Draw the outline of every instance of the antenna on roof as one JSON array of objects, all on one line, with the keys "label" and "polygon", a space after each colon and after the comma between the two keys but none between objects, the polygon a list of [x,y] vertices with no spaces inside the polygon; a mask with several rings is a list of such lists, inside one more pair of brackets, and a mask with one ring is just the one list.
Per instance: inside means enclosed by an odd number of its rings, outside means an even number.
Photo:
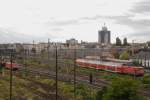
[{"label": "antenna on roof", "polygon": [[35,43],[35,42],[33,39],[33,47]]},{"label": "antenna on roof", "polygon": [[104,21],[104,25],[105,27],[105,23]]}]

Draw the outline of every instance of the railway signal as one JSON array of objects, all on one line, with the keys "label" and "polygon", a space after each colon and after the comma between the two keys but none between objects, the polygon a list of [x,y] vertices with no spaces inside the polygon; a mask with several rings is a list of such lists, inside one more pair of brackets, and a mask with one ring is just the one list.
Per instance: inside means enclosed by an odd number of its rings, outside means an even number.
[{"label": "railway signal", "polygon": [[90,73],[89,77],[89,81],[91,85],[93,82],[93,77],[92,73]]},{"label": "railway signal", "polygon": [[[89,75],[89,81],[92,86],[93,80],[93,76],[91,72]],[[90,85],[90,98],[92,98],[92,89]]]}]

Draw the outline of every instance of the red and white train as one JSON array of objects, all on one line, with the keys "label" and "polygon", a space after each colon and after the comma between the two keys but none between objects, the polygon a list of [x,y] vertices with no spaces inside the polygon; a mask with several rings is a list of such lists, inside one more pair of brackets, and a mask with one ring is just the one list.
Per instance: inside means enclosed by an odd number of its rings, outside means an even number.
[{"label": "red and white train", "polygon": [[7,69],[11,69],[12,67],[12,70],[18,70],[20,67],[17,63],[13,62],[11,66],[11,62],[6,62],[5,65],[6,70]]},{"label": "red and white train", "polygon": [[12,65],[11,62],[5,61],[7,62],[2,61],[1,63],[0,61],[0,67],[3,68],[15,70],[17,70],[21,67],[15,62],[12,62]]},{"label": "red and white train", "polygon": [[144,74],[144,68],[142,67],[133,66],[126,64],[127,62],[127,60],[125,64],[124,62],[126,61],[116,60],[112,60],[108,61],[108,60],[103,61],[88,59],[77,59],[76,62],[78,66],[87,68],[91,68],[103,70],[112,72],[117,73],[123,74],[127,74],[139,76],[143,76]]}]

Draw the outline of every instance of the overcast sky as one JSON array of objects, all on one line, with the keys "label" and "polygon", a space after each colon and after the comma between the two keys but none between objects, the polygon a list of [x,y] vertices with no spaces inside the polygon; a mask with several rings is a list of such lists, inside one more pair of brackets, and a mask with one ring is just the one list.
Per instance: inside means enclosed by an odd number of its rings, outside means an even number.
[{"label": "overcast sky", "polygon": [[49,37],[51,41],[65,41],[66,39],[75,38],[79,40],[89,41],[94,42],[98,42],[98,29],[99,31],[105,22],[106,25],[111,32],[112,38],[112,42],[114,42],[117,36],[121,38],[127,37],[129,41],[135,40],[138,42],[144,42],[150,40],[150,0],[0,0],[0,43],[9,42],[30,42],[34,40],[38,42],[41,41],[46,41]]}]

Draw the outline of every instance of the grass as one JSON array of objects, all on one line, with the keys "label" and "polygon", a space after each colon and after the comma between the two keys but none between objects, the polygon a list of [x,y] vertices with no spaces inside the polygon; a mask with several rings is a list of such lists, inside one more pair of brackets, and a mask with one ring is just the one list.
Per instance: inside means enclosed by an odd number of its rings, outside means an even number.
[{"label": "grass", "polygon": [[133,76],[129,75],[125,75],[121,74],[113,73],[102,70],[98,70],[89,68],[84,68],[78,67],[78,71],[79,73],[83,73],[88,75],[92,73],[96,78],[100,78],[109,80],[113,79],[117,77],[126,78],[133,78]]},{"label": "grass", "polygon": [[[29,75],[25,77],[24,78],[23,73],[18,72],[14,72],[16,73],[13,73],[13,96],[12,98],[16,100],[44,100],[48,98],[54,98],[51,100],[55,100],[55,80],[54,80],[39,76],[38,77],[31,75]],[[61,82],[59,80],[58,85],[58,90],[59,98],[65,100],[73,100],[74,94],[74,88],[73,84],[69,83]],[[0,100],[9,100],[9,72],[7,69],[5,72],[5,76],[0,76],[1,80],[0,78]],[[81,84],[78,84],[76,85],[77,89],[76,96],[77,94],[77,100],[89,100],[86,98],[91,98],[90,95],[90,88],[85,85]],[[92,98],[96,97],[95,96],[96,90],[93,89],[92,94],[93,94]]]},{"label": "grass", "polygon": [[[114,78],[118,77],[126,79],[134,79],[134,77],[130,75],[125,75],[114,73],[108,72],[101,70],[92,69],[86,68],[77,67],[77,73],[80,74],[88,75],[92,73],[94,76],[94,77],[103,79],[107,80],[111,82]],[[59,82],[59,94],[62,94],[60,95],[68,100],[72,100],[72,99],[74,95],[73,90],[73,85],[70,83]],[[29,59],[26,61],[27,65],[30,65],[35,68],[42,68],[49,69],[49,70],[54,68],[55,66],[55,61],[53,62],[49,62],[49,64],[39,63],[39,61],[35,59]],[[87,100],[91,97],[89,97],[90,93],[90,88],[89,88],[84,85],[80,84],[76,87],[78,88],[77,95],[77,100]],[[54,80],[46,79],[44,77],[40,77],[38,78],[33,78],[33,80],[35,80],[46,86],[48,85],[50,86],[49,89],[53,91],[50,92],[54,92],[55,82]],[[28,97],[33,98],[30,100],[35,99],[32,96],[34,93],[41,92],[39,93],[48,95],[47,94],[49,91],[44,87],[38,86],[31,89],[32,91],[31,93],[29,92],[26,97]],[[60,64],[59,67],[59,72],[66,73],[73,73],[74,66],[68,66],[64,67],[64,66]],[[136,79],[138,83],[141,87],[139,88],[149,88],[150,84],[150,83],[146,84],[143,81],[144,78],[142,77],[138,78],[136,78]],[[65,59],[64,62],[66,63],[73,64],[73,62],[74,61]],[[92,93],[93,95],[93,98],[96,93],[94,89]],[[146,77],[146,81],[147,83],[147,79],[149,83],[149,78],[147,78]],[[150,74],[146,74],[146,76],[148,75]],[[25,87],[25,91],[26,93],[26,89]],[[24,90],[24,88],[21,89]],[[6,89],[7,91],[9,90],[7,89]],[[18,91],[20,91],[19,89]],[[38,100],[37,98],[36,100]]]},{"label": "grass", "polygon": [[[35,98],[32,96],[35,96],[31,94],[34,94],[30,92],[28,87],[27,89],[26,87],[29,83],[29,82],[23,79],[17,78],[18,77],[13,77],[13,88],[12,86],[13,92],[12,93],[13,97],[11,97],[16,99],[14,100],[19,100],[23,98]],[[0,86],[1,84],[0,91],[1,92],[0,95],[1,100],[8,100],[9,98],[9,92],[10,94],[9,89],[10,89],[9,86],[10,86],[9,81],[9,76],[4,76],[6,77],[2,77],[4,78],[0,80]]]}]

